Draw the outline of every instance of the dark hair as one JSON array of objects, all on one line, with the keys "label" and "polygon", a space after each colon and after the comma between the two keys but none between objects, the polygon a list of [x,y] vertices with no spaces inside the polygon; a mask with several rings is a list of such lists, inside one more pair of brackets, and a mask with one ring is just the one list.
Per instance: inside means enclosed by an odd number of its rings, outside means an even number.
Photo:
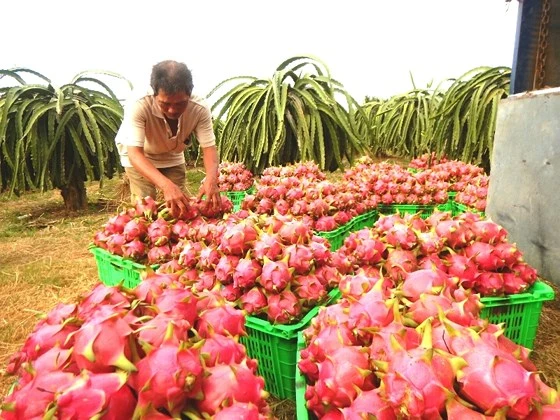
[{"label": "dark hair", "polygon": [[193,88],[192,73],[184,63],[180,63],[172,60],[165,60],[153,66],[151,76],[150,83],[155,95],[161,90],[169,94],[173,94],[181,92],[185,92],[190,96],[192,92]]}]

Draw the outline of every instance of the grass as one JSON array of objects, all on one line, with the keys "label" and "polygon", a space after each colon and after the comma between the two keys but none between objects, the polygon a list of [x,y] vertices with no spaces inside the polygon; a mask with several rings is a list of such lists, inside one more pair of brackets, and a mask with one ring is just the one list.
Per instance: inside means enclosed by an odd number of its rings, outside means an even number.
[{"label": "grass", "polygon": [[[97,183],[88,186],[89,209],[78,213],[65,212],[62,199],[57,191],[25,194],[19,197],[0,196],[0,308],[0,370],[5,367],[10,356],[19,349],[36,324],[38,314],[47,312],[59,302],[75,302],[83,294],[91,290],[97,281],[97,270],[94,258],[87,248],[95,232],[126,203],[127,186],[121,178],[107,181],[101,191]],[[560,291],[554,284],[556,300],[544,303],[541,320],[532,357],[546,382],[554,386],[560,382]],[[271,398],[270,403],[279,419],[294,419],[295,413],[293,402]],[[204,175],[200,169],[193,168],[188,171],[189,190],[195,194]],[[0,397],[5,396],[13,382],[13,377],[0,374]],[[333,174],[328,178],[338,178],[341,174]]]}]

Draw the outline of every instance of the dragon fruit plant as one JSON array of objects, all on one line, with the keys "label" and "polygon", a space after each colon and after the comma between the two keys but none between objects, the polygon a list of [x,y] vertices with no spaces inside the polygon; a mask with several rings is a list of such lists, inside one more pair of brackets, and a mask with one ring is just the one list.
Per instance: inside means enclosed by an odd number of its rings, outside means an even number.
[{"label": "dragon fruit plant", "polygon": [[[220,240],[206,243],[190,240],[181,240],[176,249],[180,250],[177,259],[178,268],[174,265],[169,268],[170,272],[180,273],[182,281],[194,290],[219,290],[226,300],[231,301],[251,315],[266,317],[272,323],[285,324],[295,322],[311,309],[325,301],[330,290],[338,286],[339,274],[332,264],[330,246],[327,240],[314,234],[309,225],[293,217],[278,215],[268,216],[241,211],[230,215],[224,222]],[[166,264],[157,271],[168,271]]]},{"label": "dragon fruit plant", "polygon": [[501,327],[479,319],[480,304],[479,297],[461,286],[458,279],[438,269],[425,269],[407,274],[399,287],[387,288],[384,281],[361,270],[357,274],[344,276],[340,287],[344,297],[337,304],[322,308],[303,334],[305,343],[298,366],[307,383],[305,392],[306,406],[318,419],[376,418],[381,419],[473,419],[477,418],[524,419],[552,419],[560,413],[560,403],[557,392],[544,383],[529,358],[529,350],[514,343],[504,336]]},{"label": "dragon fruit plant", "polygon": [[194,293],[181,283],[178,275],[150,273],[138,288],[131,290],[99,284],[76,304],[59,304],[37,324],[21,349],[10,358],[7,372],[16,376],[17,384],[12,393],[3,400],[0,417],[7,420],[16,419],[25,420],[39,418],[161,419],[186,417],[193,418],[226,418],[231,412],[242,418],[267,419],[271,417],[264,389],[264,379],[256,374],[257,362],[248,357],[239,337],[244,334],[245,315],[214,292]]},{"label": "dragon fruit plant", "polygon": [[173,247],[178,243],[179,239],[198,236],[201,225],[216,225],[225,212],[231,212],[234,204],[226,197],[221,195],[222,203],[222,208],[219,213],[209,209],[204,202],[191,198],[191,206],[188,214],[183,215],[179,218],[173,218],[165,205],[157,202],[148,197],[137,201],[135,206],[124,210],[109,219],[102,229],[94,235],[93,244],[119,256],[141,263],[155,264],[169,261],[173,255]]},{"label": "dragon fruit plant", "polygon": [[514,244],[507,241],[507,232],[503,227],[488,219],[482,219],[478,214],[466,213],[453,217],[450,213],[436,211],[424,221],[419,215],[382,215],[375,223],[374,227],[351,233],[345,240],[342,247],[333,253],[332,262],[342,274],[352,274],[361,268],[375,277],[383,276],[386,287],[391,288],[400,284],[406,276],[413,275],[415,271],[435,268],[445,273],[456,277],[464,288],[471,289],[482,296],[500,296],[525,292],[537,279],[537,271],[524,261],[522,252]]},{"label": "dragon fruit plant", "polygon": [[254,176],[251,171],[249,171],[243,163],[236,163],[223,161],[219,165],[219,169],[218,184],[220,191],[244,191],[250,189],[254,181]]}]

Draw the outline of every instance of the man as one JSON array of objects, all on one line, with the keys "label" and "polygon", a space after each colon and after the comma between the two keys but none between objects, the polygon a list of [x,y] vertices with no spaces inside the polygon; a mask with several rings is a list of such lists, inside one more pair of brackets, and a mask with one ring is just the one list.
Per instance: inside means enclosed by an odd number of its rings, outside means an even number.
[{"label": "man", "polygon": [[117,143],[122,163],[130,182],[131,195],[133,199],[156,195],[156,188],[162,191],[164,199],[172,214],[178,216],[188,210],[189,201],[184,189],[186,173],[184,150],[189,140],[191,133],[195,133],[202,150],[206,176],[198,195],[199,199],[206,195],[207,204],[216,209],[220,207],[221,202],[217,183],[219,163],[210,109],[198,98],[191,95],[193,87],[192,74],[184,63],[169,60],[153,65],[150,83],[154,94],[144,96],[127,107],[122,124],[117,135]]}]

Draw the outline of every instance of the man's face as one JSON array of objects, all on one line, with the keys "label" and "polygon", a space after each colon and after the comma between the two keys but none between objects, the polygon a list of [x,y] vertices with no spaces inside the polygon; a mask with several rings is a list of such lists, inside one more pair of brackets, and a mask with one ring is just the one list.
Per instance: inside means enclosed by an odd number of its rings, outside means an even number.
[{"label": "man's face", "polygon": [[165,116],[169,119],[175,120],[179,118],[186,109],[190,96],[184,92],[168,94],[160,89],[158,93],[155,97],[156,102]]}]

